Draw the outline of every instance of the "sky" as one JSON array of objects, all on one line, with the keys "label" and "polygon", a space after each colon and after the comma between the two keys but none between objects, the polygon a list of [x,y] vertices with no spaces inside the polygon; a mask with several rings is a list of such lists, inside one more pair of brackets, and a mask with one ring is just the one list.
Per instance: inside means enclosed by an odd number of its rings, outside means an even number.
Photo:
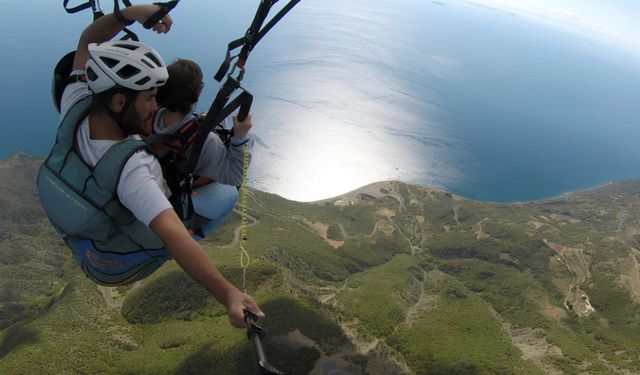
[{"label": "sky", "polygon": [[508,9],[531,16],[544,18],[569,27],[588,29],[601,35],[615,43],[622,44],[629,49],[640,51],[640,0],[471,0],[471,2],[494,6],[504,9]]}]

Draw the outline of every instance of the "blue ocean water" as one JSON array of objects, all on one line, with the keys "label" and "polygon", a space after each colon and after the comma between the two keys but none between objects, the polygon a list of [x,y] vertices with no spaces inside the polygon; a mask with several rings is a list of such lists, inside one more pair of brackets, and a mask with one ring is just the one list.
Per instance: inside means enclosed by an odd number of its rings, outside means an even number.
[{"label": "blue ocean water", "polygon": [[[640,176],[640,104],[640,62],[637,57],[598,38],[508,12],[460,1],[392,0],[304,0],[260,44],[249,59],[244,85],[255,95],[253,112],[257,144],[249,179],[250,185],[291,199],[307,201],[331,197],[375,181],[395,179],[440,188],[474,199],[498,201],[533,200]],[[90,21],[90,14],[67,15],[57,0],[26,9],[23,1],[7,0],[10,20],[0,25],[0,45],[4,57],[0,63],[1,110],[5,117],[5,137],[0,137],[0,159],[19,150],[44,156],[54,139],[56,118],[49,95],[50,73],[58,58],[74,47],[81,29]],[[226,49],[225,44],[242,35],[252,17],[257,0],[192,0],[182,2],[173,14],[176,22],[170,34],[157,36],[137,28],[141,39],[153,45],[169,61],[177,57],[193,58],[203,66],[207,77],[212,77]],[[218,84],[209,78],[198,109],[206,110]]]}]

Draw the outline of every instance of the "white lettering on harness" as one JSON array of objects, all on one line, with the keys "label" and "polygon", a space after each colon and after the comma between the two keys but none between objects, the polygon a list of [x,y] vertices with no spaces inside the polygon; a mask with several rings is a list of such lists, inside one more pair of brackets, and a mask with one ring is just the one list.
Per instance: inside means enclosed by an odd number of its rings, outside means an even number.
[{"label": "white lettering on harness", "polygon": [[45,176],[46,180],[59,192],[61,193],[70,201],[75,205],[80,208],[86,211],[88,208],[84,205],[78,200],[71,196],[63,187],[58,184],[48,176]]}]

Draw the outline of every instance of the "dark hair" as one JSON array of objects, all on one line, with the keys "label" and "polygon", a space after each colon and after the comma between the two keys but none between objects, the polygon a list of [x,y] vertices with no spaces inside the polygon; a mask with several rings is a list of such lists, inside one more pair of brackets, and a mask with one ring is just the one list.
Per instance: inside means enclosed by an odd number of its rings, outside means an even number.
[{"label": "dark hair", "polygon": [[[91,114],[97,114],[107,112],[113,96],[118,93],[122,93],[126,96],[127,100],[135,101],[136,96],[140,92],[120,86],[116,86],[105,91],[101,93],[92,95],[92,100],[90,110]],[[130,103],[130,105],[134,103]]]},{"label": "dark hair", "polygon": [[159,106],[167,108],[167,110],[186,114],[191,111],[191,106],[197,102],[202,88],[202,82],[203,76],[202,71],[198,64],[190,60],[182,59],[178,60],[167,66],[169,77],[165,85],[158,88],[156,99]]}]

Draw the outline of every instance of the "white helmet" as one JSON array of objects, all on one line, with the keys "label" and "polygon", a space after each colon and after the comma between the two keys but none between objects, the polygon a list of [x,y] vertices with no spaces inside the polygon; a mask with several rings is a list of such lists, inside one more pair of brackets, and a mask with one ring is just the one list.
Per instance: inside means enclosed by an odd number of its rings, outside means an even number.
[{"label": "white helmet", "polygon": [[162,59],[155,50],[139,42],[131,41],[110,41],[98,44],[94,43],[89,44],[89,57],[85,67],[88,85],[92,92],[96,94],[103,92],[117,85],[137,91],[143,91],[163,85],[168,78],[168,72]]}]

